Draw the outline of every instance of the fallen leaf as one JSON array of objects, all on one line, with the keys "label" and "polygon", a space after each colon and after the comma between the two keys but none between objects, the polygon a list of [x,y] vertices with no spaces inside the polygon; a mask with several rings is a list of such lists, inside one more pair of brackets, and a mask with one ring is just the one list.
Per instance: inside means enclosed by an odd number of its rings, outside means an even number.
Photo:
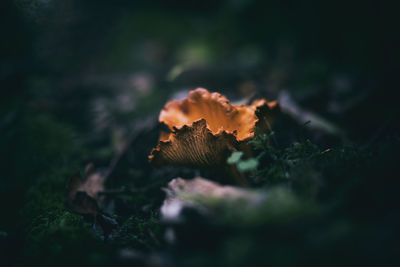
[{"label": "fallen leaf", "polygon": [[76,174],[69,179],[67,196],[66,201],[69,208],[75,212],[83,216],[90,221],[98,222],[103,230],[105,239],[106,239],[113,229],[117,227],[117,222],[112,218],[102,212],[100,207],[102,206],[105,197],[99,193],[106,191],[104,185],[105,177],[94,171],[94,165],[91,163],[85,167],[85,176],[83,179],[80,174]]}]

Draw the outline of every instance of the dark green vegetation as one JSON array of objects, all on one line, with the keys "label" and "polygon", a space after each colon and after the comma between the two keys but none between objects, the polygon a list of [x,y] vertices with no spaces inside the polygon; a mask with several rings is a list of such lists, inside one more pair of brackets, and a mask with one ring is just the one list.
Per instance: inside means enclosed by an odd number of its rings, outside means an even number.
[{"label": "dark green vegetation", "polygon": [[[395,266],[397,261],[398,246],[396,241],[399,234],[397,227],[399,221],[397,188],[398,182],[396,178],[399,169],[396,156],[400,147],[399,139],[387,141],[377,146],[365,148],[346,147],[321,151],[308,140],[285,149],[277,149],[267,143],[265,136],[259,136],[254,143],[263,147],[261,152],[270,157],[259,165],[267,167],[258,169],[253,176],[256,181],[256,188],[266,190],[268,201],[260,207],[248,210],[239,203],[218,203],[204,198],[203,202],[219,210],[219,216],[204,226],[197,226],[202,233],[209,233],[205,241],[203,234],[193,234],[187,243],[198,242],[202,244],[213,244],[210,249],[205,251],[196,247],[183,256],[184,260],[182,266],[207,266],[211,264],[218,266],[319,266],[323,265],[334,266]],[[389,188],[387,182],[395,187]]]},{"label": "dark green vegetation", "polygon": [[[391,83],[397,66],[392,53],[395,9],[376,4],[335,1],[330,4],[325,1],[179,1],[111,1],[6,0],[0,2],[0,24],[2,35],[0,46],[0,208],[0,266],[130,266],[137,264],[161,266],[267,266],[382,266],[395,265],[399,252],[398,242],[400,219],[398,192],[399,110],[395,93],[399,83]],[[334,134],[313,120],[309,123],[285,113],[275,122],[273,136],[259,134],[254,142],[254,161],[245,162],[242,169],[252,181],[255,190],[267,190],[274,204],[261,207],[258,212],[247,212],[237,207],[221,207],[221,216],[206,222],[196,218],[182,230],[183,235],[176,245],[168,245],[164,239],[166,226],[160,219],[159,208],[164,198],[162,188],[174,177],[192,178],[197,174],[194,170],[169,167],[159,170],[153,169],[147,162],[147,156],[156,143],[161,127],[153,123],[166,100],[175,93],[200,86],[226,94],[230,99],[239,100],[253,95],[275,99],[288,92],[296,105],[324,119],[342,131]],[[68,178],[84,169],[92,161],[100,172],[107,172],[112,159],[124,150],[105,186],[110,190],[106,212],[120,224],[106,242],[98,224],[72,212],[65,204]],[[206,170],[200,173],[205,177],[216,177]]]},{"label": "dark green vegetation", "polygon": [[[203,225],[193,221],[193,227],[188,230],[189,240],[183,239],[180,250],[171,250],[172,259],[183,266],[227,265],[238,266],[273,264],[279,266],[307,265],[311,264],[320,265],[328,262],[332,266],[343,265],[394,264],[399,221],[397,202],[396,174],[399,170],[396,156],[400,148],[400,141],[396,138],[368,148],[344,147],[322,151],[308,140],[282,149],[270,144],[266,135],[258,135],[254,143],[261,152],[259,168],[252,176],[255,182],[255,187],[269,190],[272,204],[251,212],[233,207],[221,207],[221,216]],[[14,258],[6,257],[18,265],[67,266],[77,263],[88,266],[107,266],[123,262],[120,258],[121,249],[132,248],[144,253],[152,253],[169,251],[163,240],[163,226],[158,217],[158,207],[163,196],[160,186],[165,186],[166,179],[143,192],[121,194],[113,197],[116,209],[114,217],[120,225],[107,242],[102,241],[102,231],[67,209],[65,205],[66,180],[93,155],[84,150],[71,129],[44,115],[22,115],[13,123],[20,123],[18,134],[14,132],[8,141],[13,151],[2,160],[9,160],[10,169],[4,173],[15,174],[1,197],[4,204],[2,229],[9,229],[10,235],[1,239],[4,253],[16,253]],[[152,179],[136,174],[127,176],[121,183],[131,184],[130,178],[144,184]],[[144,212],[142,207],[157,202]],[[16,168],[11,162],[22,166]],[[169,257],[164,262],[172,261]]]}]

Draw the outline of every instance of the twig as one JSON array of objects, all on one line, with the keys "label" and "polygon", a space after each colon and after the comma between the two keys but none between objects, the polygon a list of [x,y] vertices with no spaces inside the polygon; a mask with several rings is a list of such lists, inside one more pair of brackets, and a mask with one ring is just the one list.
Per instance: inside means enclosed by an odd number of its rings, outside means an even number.
[{"label": "twig", "polygon": [[155,243],[157,247],[158,245],[158,248],[161,244],[157,237],[155,235],[153,231],[149,228],[148,229],[148,233],[149,235]]},{"label": "twig", "polygon": [[314,113],[304,109],[297,105],[294,101],[288,91],[282,90],[278,98],[283,112],[287,114],[293,118],[298,122],[302,124],[306,123],[309,121],[311,121],[310,127],[321,130],[327,133],[338,136],[345,140],[346,140],[346,136],[344,131],[340,128],[331,122],[324,118]]},{"label": "twig", "polygon": [[111,176],[115,169],[117,165],[126,153],[131,145],[133,144],[136,139],[142,132],[147,131],[155,127],[155,126],[157,122],[156,117],[155,115],[152,115],[140,121],[136,122],[126,142],[121,150],[114,156],[110,162],[109,166],[106,171],[104,177],[104,181],[105,181]]}]

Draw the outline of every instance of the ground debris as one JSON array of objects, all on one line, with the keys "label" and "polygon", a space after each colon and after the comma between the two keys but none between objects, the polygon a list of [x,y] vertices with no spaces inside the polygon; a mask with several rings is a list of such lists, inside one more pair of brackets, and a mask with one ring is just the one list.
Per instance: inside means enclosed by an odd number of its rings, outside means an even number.
[{"label": "ground debris", "polygon": [[104,203],[105,196],[100,193],[105,191],[104,182],[106,178],[99,173],[94,172],[94,165],[91,163],[85,167],[85,179],[82,179],[81,175],[77,174],[71,177],[68,183],[68,190],[66,202],[68,207],[78,214],[83,215],[85,219],[99,224],[103,231],[104,235],[105,240],[114,228],[115,229],[118,225],[115,219],[106,214],[101,210]]}]

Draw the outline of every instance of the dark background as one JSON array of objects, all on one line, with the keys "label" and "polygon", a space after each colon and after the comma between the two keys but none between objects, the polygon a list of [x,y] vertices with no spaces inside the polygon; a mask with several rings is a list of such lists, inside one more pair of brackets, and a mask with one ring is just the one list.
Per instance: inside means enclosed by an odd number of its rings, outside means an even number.
[{"label": "dark background", "polygon": [[[36,243],[35,226],[51,217],[52,204],[36,209],[29,206],[32,197],[39,188],[64,194],[64,184],[68,175],[92,160],[98,165],[105,166],[120,149],[133,127],[147,117],[156,116],[166,101],[176,93],[202,87],[223,93],[233,100],[239,100],[252,95],[276,100],[283,92],[288,92],[296,104],[324,119],[342,131],[340,136],[307,127],[305,135],[322,148],[339,147],[345,145],[361,146],[398,141],[398,80],[396,9],[380,1],[259,1],[255,0],[195,1],[157,1],[8,0],[0,2],[0,27],[1,31],[0,52],[0,146],[1,174],[0,189],[1,215],[0,230],[1,248],[7,264],[31,265],[30,259],[38,260]],[[277,124],[276,133],[281,144],[291,144],[302,130],[302,123],[286,117]],[[134,172],[145,173],[146,155],[155,144],[157,133],[142,142],[147,144],[137,148],[143,157],[133,156],[127,162],[136,166]],[[61,184],[54,188],[44,183],[56,173]],[[380,178],[394,174],[382,165]],[[67,248],[76,246],[70,239]],[[57,209],[66,210],[60,203]],[[48,171],[56,168],[60,173]]]},{"label": "dark background", "polygon": [[[356,138],[368,136],[372,126],[376,128],[383,120],[391,118],[396,110],[396,84],[392,82],[396,76],[395,47],[395,9],[383,3],[346,1],[332,1],[321,3],[317,1],[204,1],[157,1],[150,3],[138,1],[24,1],[3,1],[1,10],[2,14],[1,71],[3,100],[10,103],[9,99],[15,99],[23,105],[29,102],[52,102],[52,112],[57,113],[74,123],[78,121],[76,114],[87,116],[88,103],[96,97],[113,94],[118,90],[130,91],[132,98],[139,98],[134,92],[137,80],[151,81],[150,86],[155,96],[150,93],[142,98],[154,98],[163,93],[164,99],[151,101],[161,103],[172,90],[192,89],[199,86],[218,91],[235,91],[242,83],[251,82],[264,97],[275,98],[280,89],[290,90],[311,109],[334,120],[348,130]],[[184,66],[183,74],[173,80],[168,78],[175,66]],[[346,106],[346,112],[332,112],[334,105]],[[347,103],[352,96],[357,103]]]}]

